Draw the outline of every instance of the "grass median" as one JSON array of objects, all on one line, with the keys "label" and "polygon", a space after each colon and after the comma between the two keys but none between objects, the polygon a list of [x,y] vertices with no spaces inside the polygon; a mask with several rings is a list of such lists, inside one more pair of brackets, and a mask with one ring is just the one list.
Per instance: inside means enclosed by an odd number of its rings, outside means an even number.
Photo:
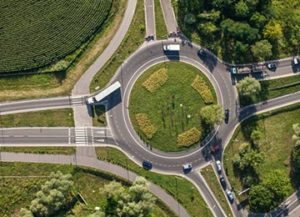
[{"label": "grass median", "polygon": [[[95,207],[104,206],[105,202],[105,199],[100,191],[106,183],[107,184],[113,180],[121,182],[126,186],[130,184],[122,179],[114,175],[97,170],[87,168],[68,166],[69,165],[24,163],[6,163],[2,162],[0,168],[0,216],[6,217],[10,216],[17,215],[20,208],[24,207],[28,207],[35,194],[48,178],[51,172],[61,171],[63,173],[68,173],[72,174],[72,179],[74,183],[74,193],[80,192],[87,204],[76,202],[73,206],[66,210],[62,216],[72,216],[76,217],[87,216],[94,212]],[[153,216],[170,217],[174,216],[173,212],[164,204],[158,199],[153,211]]]},{"label": "grass median", "polygon": [[261,87],[261,91],[257,96],[253,96],[250,98],[244,98],[240,96],[240,102],[241,106],[245,106],[263,101],[269,100],[278,97],[293,93],[300,91],[300,75],[296,75],[292,76],[286,77],[276,79],[260,81]]},{"label": "grass median", "polygon": [[144,4],[144,0],[137,0],[137,4],[134,16],[131,24],[127,33],[120,46],[115,53],[105,65],[95,76],[90,86],[90,91],[95,93],[95,90],[104,88],[113,76],[119,67],[129,56],[131,54],[144,42],[145,32],[145,27]]},{"label": "grass median", "polygon": [[227,201],[227,199],[224,194],[221,186],[211,165],[208,165],[200,171],[206,182],[209,186],[216,198],[220,204],[222,208],[228,217],[229,217],[233,216],[229,205]]},{"label": "grass median", "polygon": [[160,2],[160,0],[154,0],[155,14],[155,19],[156,35],[157,39],[164,39],[168,38],[168,34],[164,19],[164,18],[161,5]]},{"label": "grass median", "polygon": [[191,216],[196,217],[211,217],[213,216],[210,210],[195,186],[191,183],[185,179],[177,176],[165,175],[158,174],[150,171],[147,171],[130,160],[120,151],[112,148],[108,148],[98,147],[96,150],[98,159],[103,160],[119,165],[140,175],[144,177],[150,181],[160,186],[173,196],[179,203],[183,205]]}]

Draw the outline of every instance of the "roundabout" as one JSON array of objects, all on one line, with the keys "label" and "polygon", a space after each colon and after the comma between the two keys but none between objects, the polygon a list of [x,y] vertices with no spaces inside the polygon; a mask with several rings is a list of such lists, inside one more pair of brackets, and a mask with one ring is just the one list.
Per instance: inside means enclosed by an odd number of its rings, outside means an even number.
[{"label": "roundabout", "polygon": [[[129,105],[129,111],[131,122],[135,130],[143,141],[156,149],[163,151],[169,152],[185,150],[195,145],[209,134],[210,128],[201,121],[201,108],[216,103],[216,95],[208,79],[196,68],[187,64],[179,62],[168,62],[158,64],[145,71],[136,81],[131,90]],[[178,141],[180,137],[190,132],[189,136],[195,138],[190,142]],[[202,85],[200,93],[192,86],[196,84]],[[157,84],[161,85],[155,86]]]}]

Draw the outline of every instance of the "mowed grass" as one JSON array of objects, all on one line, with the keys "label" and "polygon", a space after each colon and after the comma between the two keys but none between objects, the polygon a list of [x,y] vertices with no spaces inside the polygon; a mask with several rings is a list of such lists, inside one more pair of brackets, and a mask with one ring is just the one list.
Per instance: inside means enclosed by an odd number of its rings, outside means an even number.
[{"label": "mowed grass", "polygon": [[155,19],[156,35],[157,39],[164,39],[168,38],[168,34],[164,19],[163,12],[161,7],[160,0],[154,0],[155,14]]},{"label": "mowed grass", "polygon": [[82,49],[81,53],[66,71],[51,73],[42,73],[31,75],[26,74],[22,75],[16,75],[0,77],[0,101],[8,100],[12,100],[30,98],[35,98],[66,95],[70,94],[73,87],[76,82],[80,77],[104,50],[110,42],[118,29],[123,17],[126,8],[127,0],[121,0],[117,1],[113,1],[109,16],[101,28],[87,44]]},{"label": "mowed grass", "polygon": [[[64,173],[72,173],[74,184],[74,193],[80,192],[80,193],[86,201],[87,205],[78,202],[65,213],[59,216],[68,216],[71,214],[76,217],[87,216],[93,212],[96,206],[104,206],[106,202],[102,194],[101,188],[106,184],[113,180],[119,181],[128,187],[128,183],[117,177],[107,173],[90,169],[70,166],[66,165],[46,164],[12,163],[0,163],[0,170],[0,216],[4,217],[8,217],[15,213],[16,215],[21,207],[28,207],[35,194],[40,188],[41,184],[48,180],[47,176],[52,172],[60,171]],[[153,211],[154,216],[171,217],[175,215],[169,210],[165,204],[158,200]],[[29,176],[35,176],[33,177],[27,177]]]},{"label": "mowed grass", "polygon": [[[216,102],[216,96],[212,86],[208,80],[199,70],[188,64],[177,62],[168,62],[166,63],[158,64],[152,67],[141,75],[134,85],[130,97],[129,112],[133,126],[137,132],[146,143],[154,147],[163,151],[179,151],[187,148],[177,146],[177,136],[181,133],[195,127],[202,132],[202,139],[206,136],[208,132],[206,129],[202,129],[200,122],[200,109],[205,105],[199,93],[193,89],[191,85],[196,76],[197,75],[201,76],[212,92],[214,97],[214,102]],[[143,82],[148,79],[150,75],[163,67],[165,67],[168,71],[168,81],[153,93],[150,92],[143,87]],[[147,114],[152,124],[158,129],[151,139],[147,139],[139,127],[135,117],[137,113],[143,113]],[[190,118],[186,117],[190,114]]]},{"label": "mowed grass", "polygon": [[0,126],[3,127],[74,127],[73,109],[57,109],[55,110],[49,110],[29,112],[23,113],[19,113],[3,115],[0,116]]},{"label": "mowed grass", "polygon": [[262,89],[258,96],[254,96],[249,100],[244,99],[240,96],[240,102],[242,106],[245,106],[251,104],[256,103],[267,100],[282,96],[287,94],[294,93],[300,91],[300,75],[294,75],[296,76],[292,76],[275,79],[270,80],[266,80],[260,81]]},{"label": "mowed grass", "polygon": [[185,179],[179,176],[163,175],[148,171],[145,170],[127,158],[121,151],[111,148],[97,147],[96,150],[98,158],[121,166],[130,170],[144,177],[148,180],[160,186],[176,199],[187,211],[192,217],[213,217],[212,213],[194,185]]},{"label": "mowed grass", "polygon": [[216,177],[216,175],[211,165],[209,165],[201,169],[201,173],[204,178],[218,201],[220,204],[222,208],[228,217],[234,216],[232,214],[232,213],[231,209],[227,201],[227,199],[223,192],[223,190],[218,179],[218,177]]},{"label": "mowed grass", "polygon": [[120,46],[115,53],[111,58],[105,65],[95,76],[90,86],[90,91],[95,92],[96,88],[104,88],[108,83],[121,65],[129,56],[131,54],[144,42],[145,34],[145,27],[144,4],[144,0],[137,0],[137,4],[134,16],[131,24],[125,37],[122,42]]},{"label": "mowed grass", "polygon": [[[0,126],[3,127],[74,127],[73,109],[58,109],[56,110],[50,110],[30,112],[24,113],[20,113],[5,115],[0,115]],[[54,154],[72,154],[75,152],[75,148],[69,147],[1,147],[0,151],[5,152],[23,152],[27,153]]]},{"label": "mowed grass", "polygon": [[[234,135],[225,150],[224,159],[224,166],[231,184],[235,192],[238,193],[243,190],[239,174],[234,170],[233,163],[233,158],[234,154],[238,153],[240,145],[245,142],[250,142],[250,135],[253,129],[257,128],[263,129],[263,146],[260,146],[260,150],[264,155],[264,161],[257,169],[260,180],[263,180],[265,175],[272,170],[277,169],[281,169],[286,172],[286,176],[290,177],[290,158],[294,143],[292,140],[293,131],[291,126],[296,123],[300,123],[300,104],[296,104],[284,108],[268,112],[255,117],[253,117],[243,122],[239,128],[235,131]],[[248,195],[244,194],[239,197],[240,201],[246,200]]]},{"label": "mowed grass", "polygon": [[106,110],[105,106],[101,105],[98,105],[94,107],[93,125],[93,126],[98,127],[102,127],[107,126],[106,114]]}]

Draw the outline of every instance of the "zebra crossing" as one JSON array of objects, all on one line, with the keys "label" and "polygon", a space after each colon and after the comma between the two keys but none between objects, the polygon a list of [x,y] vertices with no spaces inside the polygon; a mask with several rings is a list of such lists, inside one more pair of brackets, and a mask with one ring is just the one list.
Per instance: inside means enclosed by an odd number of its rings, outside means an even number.
[{"label": "zebra crossing", "polygon": [[87,128],[83,127],[76,127],[75,130],[75,142],[76,146],[83,146],[88,145],[87,134]]},{"label": "zebra crossing", "polygon": [[70,98],[70,101],[71,105],[84,105],[85,104],[85,100],[84,97],[74,97]]}]

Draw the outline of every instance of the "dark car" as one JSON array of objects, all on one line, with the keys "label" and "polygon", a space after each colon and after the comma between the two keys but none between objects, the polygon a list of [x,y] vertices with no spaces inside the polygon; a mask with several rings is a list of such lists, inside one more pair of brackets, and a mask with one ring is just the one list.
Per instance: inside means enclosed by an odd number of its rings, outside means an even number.
[{"label": "dark car", "polygon": [[192,164],[190,163],[185,163],[187,164],[183,164],[183,171],[185,174],[190,172],[192,169]]},{"label": "dark car", "polygon": [[266,65],[269,70],[272,71],[276,71],[277,66],[276,65],[275,63],[267,63]]},{"label": "dark car", "polygon": [[202,59],[206,57],[206,51],[205,50],[201,48],[201,50],[200,48],[197,52],[197,55]]},{"label": "dark car", "polygon": [[226,190],[226,183],[225,178],[221,175],[220,174],[220,179],[219,179],[221,184],[224,190],[225,188]]},{"label": "dark car", "polygon": [[143,163],[143,168],[147,170],[151,170],[152,168],[152,163],[150,161],[144,160]]},{"label": "dark car", "polygon": [[224,120],[226,124],[228,123],[229,119],[229,109],[225,109],[224,114]]}]

